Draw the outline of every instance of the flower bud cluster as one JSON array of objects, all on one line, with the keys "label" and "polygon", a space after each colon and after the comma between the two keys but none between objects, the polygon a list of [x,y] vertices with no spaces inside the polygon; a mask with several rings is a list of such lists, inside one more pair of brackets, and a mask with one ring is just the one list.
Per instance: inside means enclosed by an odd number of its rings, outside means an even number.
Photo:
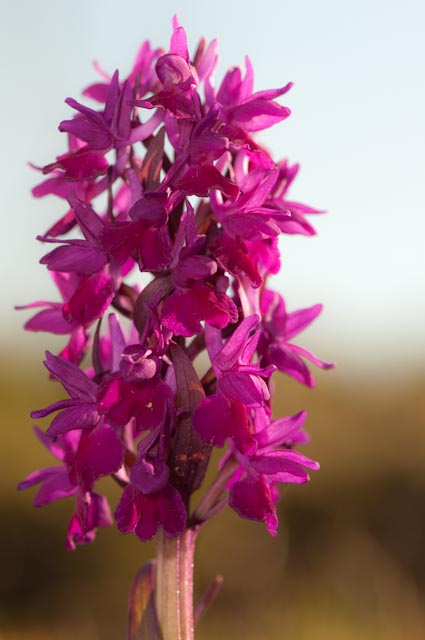
[{"label": "flower bud cluster", "polygon": [[[217,43],[201,41],[192,60],[189,55],[185,30],[175,20],[168,53],[143,42],[128,78],[102,73],[102,81],[85,89],[84,96],[98,103],[96,109],[67,98],[74,115],[58,125],[68,138],[68,151],[41,170],[47,178],[32,191],[36,197],[53,194],[64,204],[63,216],[38,240],[54,246],[40,261],[47,267],[60,294],[61,302],[37,302],[26,306],[39,308],[25,328],[66,336],[66,344],[58,356],[48,352],[44,363],[51,376],[61,383],[68,397],[32,414],[33,419],[54,415],[46,432],[36,428],[38,438],[58,460],[58,465],[30,474],[19,488],[40,485],[34,501],[39,507],[59,498],[75,496],[75,509],[68,529],[67,548],[94,540],[97,527],[113,524],[113,517],[106,498],[93,491],[99,478],[111,475],[123,490],[113,516],[121,533],[134,532],[142,540],[150,540],[160,527],[170,536],[181,533],[190,523],[208,518],[225,501],[242,517],[264,522],[272,536],[277,531],[278,484],[307,482],[307,469],[317,469],[319,465],[293,450],[293,445],[307,440],[302,428],[306,412],[279,419],[272,419],[270,377],[278,369],[310,387],[314,384],[306,359],[323,368],[331,367],[291,341],[320,313],[321,305],[288,313],[281,295],[267,288],[267,277],[280,271],[279,234],[315,234],[307,216],[319,211],[288,199],[288,190],[299,168],[285,161],[275,162],[268,151],[253,139],[254,134],[286,119],[291,111],[276,101],[292,86],[253,92],[253,68],[246,57],[245,70],[230,68],[217,90],[212,79],[217,61]],[[222,493],[209,501],[207,510],[191,512],[190,496],[201,487],[213,447],[225,448],[219,472],[226,474]]]}]

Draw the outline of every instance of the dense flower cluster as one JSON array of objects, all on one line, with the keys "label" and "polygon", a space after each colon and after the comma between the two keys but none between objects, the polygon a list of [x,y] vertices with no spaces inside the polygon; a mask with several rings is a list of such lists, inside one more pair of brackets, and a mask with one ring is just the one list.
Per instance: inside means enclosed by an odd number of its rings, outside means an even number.
[{"label": "dense flower cluster", "polygon": [[75,496],[75,508],[68,530],[68,547],[92,541],[98,528],[114,521],[106,498],[93,491],[102,476],[112,476],[124,491],[113,516],[121,533],[134,532],[144,541],[153,537],[160,526],[168,535],[180,534],[189,524],[208,517],[224,502],[221,491],[203,511],[190,512],[190,497],[202,484],[213,447],[226,447],[218,475],[225,474],[224,499],[242,517],[265,522],[269,533],[276,534],[278,484],[307,482],[307,469],[318,469],[318,464],[293,450],[293,445],[307,440],[302,428],[306,412],[273,420],[270,401],[270,378],[277,369],[311,387],[314,382],[305,360],[324,368],[331,367],[291,341],[320,313],[321,305],[289,313],[280,295],[266,288],[267,277],[281,268],[277,239],[281,233],[310,235],[315,232],[306,216],[318,211],[288,198],[288,190],[299,168],[284,160],[276,163],[252,135],[289,117],[290,110],[275,100],[289,91],[291,84],[276,89],[253,92],[253,69],[247,57],[245,70],[229,69],[217,90],[212,80],[217,61],[216,42],[201,41],[192,60],[189,55],[185,31],[175,19],[168,53],[143,42],[129,76],[122,81],[117,72],[84,90],[84,95],[101,105],[95,109],[68,98],[74,117],[60,123],[59,130],[67,134],[69,150],[41,170],[48,177],[33,190],[36,197],[54,194],[64,203],[64,214],[39,240],[55,245],[42,259],[59,290],[61,301],[32,303],[38,312],[26,323],[26,329],[68,336],[67,343],[59,355],[47,353],[45,365],[51,376],[61,383],[68,397],[32,414],[37,419],[54,414],[46,433],[36,428],[38,437],[60,463],[31,474],[20,485],[20,489],[40,484],[34,503],[39,507],[62,497]]}]

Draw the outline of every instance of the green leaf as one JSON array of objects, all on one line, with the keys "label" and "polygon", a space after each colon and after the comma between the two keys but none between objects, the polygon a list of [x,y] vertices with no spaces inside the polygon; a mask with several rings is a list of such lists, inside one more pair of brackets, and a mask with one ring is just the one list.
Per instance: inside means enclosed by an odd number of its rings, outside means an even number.
[{"label": "green leaf", "polygon": [[150,315],[151,311],[149,305],[155,306],[159,304],[160,300],[169,294],[172,290],[174,286],[169,276],[158,276],[147,285],[138,296],[134,306],[133,315],[133,321],[141,336],[149,324]]},{"label": "green leaf", "polygon": [[163,162],[164,156],[165,127],[163,127],[158,131],[157,135],[150,140],[142,165],[141,178],[144,181],[146,190],[154,190],[158,187],[160,180],[160,174]]},{"label": "green leaf", "polygon": [[153,560],[145,564],[137,573],[130,590],[129,601],[128,631],[127,640],[163,640],[159,625],[154,603],[153,592],[154,587],[155,561]]},{"label": "green leaf", "polygon": [[203,442],[193,426],[192,419],[193,412],[205,395],[201,382],[189,358],[183,349],[175,343],[170,346],[176,378],[177,392],[178,422],[174,441],[168,462],[171,470],[171,482],[181,493],[185,500],[201,486],[209,461],[211,453],[211,447]]},{"label": "green leaf", "polygon": [[94,370],[96,375],[102,374],[102,366],[100,356],[100,331],[102,320],[102,318],[100,318],[97,324],[95,332],[93,341],[92,354],[92,362]]}]

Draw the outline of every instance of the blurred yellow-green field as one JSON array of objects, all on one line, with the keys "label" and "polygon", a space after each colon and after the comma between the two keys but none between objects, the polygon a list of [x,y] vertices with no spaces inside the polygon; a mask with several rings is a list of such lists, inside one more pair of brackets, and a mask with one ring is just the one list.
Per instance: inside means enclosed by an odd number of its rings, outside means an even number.
[{"label": "blurred yellow-green field", "polygon": [[[277,381],[275,413],[282,416],[306,407],[309,412],[307,427],[313,440],[304,450],[323,465],[310,484],[288,489],[281,500],[279,537],[271,539],[261,525],[239,519],[227,511],[208,524],[199,536],[196,567],[197,594],[219,573],[224,574],[224,585],[215,603],[198,625],[197,640],[244,638],[248,640],[380,640],[420,640],[425,637],[425,475],[425,374],[405,375],[384,384],[378,379],[350,378],[337,371],[317,376],[317,388],[310,391],[282,376]],[[152,545],[143,545],[133,536],[122,536],[112,529],[101,529],[94,544],[70,553],[65,551],[64,538],[71,505],[64,501],[39,510],[32,507],[30,492],[18,493],[15,488],[20,479],[38,466],[52,463],[31,433],[30,409],[43,406],[61,393],[59,386],[48,381],[33,352],[10,352],[5,348],[1,372],[2,442],[1,525],[2,572],[0,622],[1,640],[115,640],[126,637],[126,596],[136,569],[155,552]],[[118,495],[106,479],[102,483],[114,506]]]}]

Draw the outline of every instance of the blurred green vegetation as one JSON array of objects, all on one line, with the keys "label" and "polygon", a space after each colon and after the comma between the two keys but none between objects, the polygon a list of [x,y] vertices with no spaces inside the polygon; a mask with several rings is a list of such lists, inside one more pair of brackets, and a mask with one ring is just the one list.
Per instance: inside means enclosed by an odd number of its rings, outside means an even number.
[{"label": "blurred green vegetation", "polygon": [[[308,390],[282,376],[277,380],[275,414],[283,416],[307,407],[309,413],[307,428],[313,440],[303,451],[321,462],[322,470],[313,476],[310,485],[286,489],[280,503],[279,537],[271,539],[262,525],[242,520],[228,510],[207,525],[198,538],[196,577],[198,595],[219,572],[226,578],[216,602],[200,622],[196,640],[234,639],[273,640],[379,640],[424,639],[425,555],[423,551],[425,536],[425,373],[385,384],[377,380],[346,379],[337,372],[319,375],[316,390]],[[30,470],[53,463],[32,434],[29,410],[44,406],[62,394],[59,385],[49,382],[33,353],[5,351],[0,376],[2,427],[0,506],[2,567],[0,618],[0,640],[87,640],[114,640],[125,637],[127,592],[137,568],[155,553],[152,544],[144,545],[133,536],[122,536],[112,528],[100,530],[95,543],[69,554],[64,547],[64,536],[72,505],[66,500],[40,510],[32,508],[30,492],[18,493],[15,486]],[[107,478],[101,482],[114,507],[119,494]]]}]

